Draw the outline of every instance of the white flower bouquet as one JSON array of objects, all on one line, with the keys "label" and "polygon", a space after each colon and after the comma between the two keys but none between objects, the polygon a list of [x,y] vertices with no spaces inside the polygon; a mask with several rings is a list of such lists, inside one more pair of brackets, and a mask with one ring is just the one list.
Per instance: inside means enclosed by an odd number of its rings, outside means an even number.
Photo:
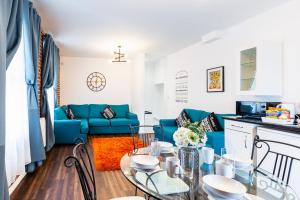
[{"label": "white flower bouquet", "polygon": [[206,133],[205,131],[200,124],[196,122],[197,123],[188,123],[183,127],[178,128],[178,130],[174,133],[173,138],[177,146],[187,147],[188,146],[195,146],[199,147],[200,146],[204,146],[207,140]]}]

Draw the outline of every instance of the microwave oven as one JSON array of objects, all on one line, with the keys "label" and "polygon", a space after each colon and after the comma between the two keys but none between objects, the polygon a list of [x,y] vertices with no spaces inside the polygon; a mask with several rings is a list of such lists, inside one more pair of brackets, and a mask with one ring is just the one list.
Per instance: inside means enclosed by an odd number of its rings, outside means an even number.
[{"label": "microwave oven", "polygon": [[266,102],[248,101],[236,101],[236,114],[244,118],[261,119],[261,117],[265,117],[266,115],[266,109],[267,111],[269,107],[275,107],[281,103],[282,102]]}]

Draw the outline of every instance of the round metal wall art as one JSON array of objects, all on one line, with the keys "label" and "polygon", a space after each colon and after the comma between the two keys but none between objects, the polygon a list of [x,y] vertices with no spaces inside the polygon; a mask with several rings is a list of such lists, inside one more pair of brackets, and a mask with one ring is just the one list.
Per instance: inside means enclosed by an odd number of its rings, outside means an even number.
[{"label": "round metal wall art", "polygon": [[87,78],[87,84],[88,88],[94,92],[98,92],[103,90],[105,88],[106,84],[106,79],[104,75],[102,73],[98,72],[94,72],[90,74]]}]

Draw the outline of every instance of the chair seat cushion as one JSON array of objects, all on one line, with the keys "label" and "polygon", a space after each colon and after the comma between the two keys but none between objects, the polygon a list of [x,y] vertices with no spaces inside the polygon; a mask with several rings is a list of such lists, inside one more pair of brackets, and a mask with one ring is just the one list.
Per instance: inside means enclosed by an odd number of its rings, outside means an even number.
[{"label": "chair seat cushion", "polygon": [[103,126],[110,126],[110,121],[106,119],[100,118],[90,118],[89,121],[89,125],[92,126],[96,127]]},{"label": "chair seat cushion", "polygon": [[139,125],[139,121],[136,119],[119,118],[118,118],[115,118],[110,120],[111,122],[111,126],[122,126],[135,125]]},{"label": "chair seat cushion", "polygon": [[89,132],[89,128],[88,121],[87,119],[81,119],[81,133],[83,134],[87,134]]}]

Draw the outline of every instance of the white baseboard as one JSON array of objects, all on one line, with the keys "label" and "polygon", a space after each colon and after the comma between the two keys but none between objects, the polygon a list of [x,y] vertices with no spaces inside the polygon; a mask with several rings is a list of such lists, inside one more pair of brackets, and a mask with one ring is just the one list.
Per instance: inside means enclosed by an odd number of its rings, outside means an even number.
[{"label": "white baseboard", "polygon": [[25,173],[24,175],[22,175],[18,176],[18,177],[14,183],[9,187],[9,195],[11,195],[23,179],[26,175]]}]

